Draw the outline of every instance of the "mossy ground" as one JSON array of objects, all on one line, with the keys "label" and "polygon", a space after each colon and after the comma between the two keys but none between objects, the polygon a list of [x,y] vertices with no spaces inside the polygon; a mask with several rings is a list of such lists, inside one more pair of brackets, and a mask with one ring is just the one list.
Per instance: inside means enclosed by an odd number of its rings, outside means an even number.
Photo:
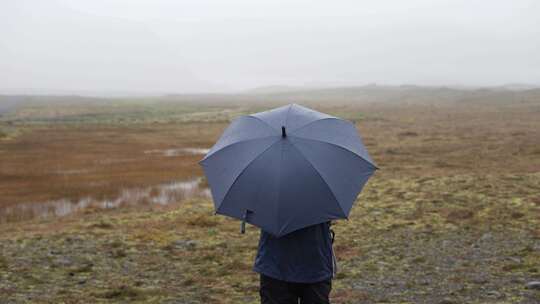
[{"label": "mossy ground", "polygon": [[[540,124],[539,114],[524,106],[409,106],[405,107],[376,105],[368,108],[350,109],[351,115],[360,117],[358,124],[370,152],[381,168],[364,189],[348,220],[337,222],[335,248],[339,263],[339,271],[333,283],[332,303],[540,303],[540,291],[525,289],[526,282],[540,279],[540,157],[538,151]],[[212,203],[204,199],[193,199],[173,206],[132,208],[103,211],[89,211],[63,218],[0,225],[0,303],[258,303],[258,277],[251,269],[257,245],[258,229],[249,226],[245,235],[239,234],[239,222],[214,215]],[[225,124],[217,123],[211,135],[195,139],[203,143],[214,141]],[[164,136],[161,131],[130,137],[148,143],[144,136]],[[353,111],[369,114],[365,120]],[[31,141],[21,141],[20,147],[31,145]],[[59,134],[53,144],[63,137]],[[74,129],[66,128],[68,135]]]},{"label": "mossy ground", "polygon": [[[540,173],[526,175],[488,176],[481,178],[466,175],[432,178],[384,179],[376,176],[366,188],[348,221],[338,222],[335,227],[337,236],[335,246],[339,262],[339,273],[334,281],[333,298],[335,303],[454,303],[539,303],[539,291],[525,290],[525,283],[540,276],[540,252],[539,207]],[[128,301],[150,303],[257,303],[258,278],[251,270],[259,232],[250,226],[246,235],[239,235],[237,222],[213,214],[211,202],[204,200],[191,200],[176,208],[165,210],[121,210],[88,214],[83,217],[66,218],[55,222],[41,222],[29,224],[24,227],[5,225],[2,229],[0,268],[0,289],[7,303],[120,303]],[[518,179],[519,187],[513,186]]]}]

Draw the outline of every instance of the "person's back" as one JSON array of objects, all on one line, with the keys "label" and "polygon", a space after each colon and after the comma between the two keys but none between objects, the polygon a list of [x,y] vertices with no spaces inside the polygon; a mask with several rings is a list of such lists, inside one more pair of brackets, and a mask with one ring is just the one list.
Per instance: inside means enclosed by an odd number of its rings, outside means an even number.
[{"label": "person's back", "polygon": [[253,270],[261,275],[261,281],[260,294],[262,303],[283,304],[296,303],[307,303],[311,304],[324,303],[329,303],[329,297],[334,269],[334,264],[332,248],[332,240],[329,223],[322,223],[295,231],[279,238],[275,237],[261,230],[258,252]]}]

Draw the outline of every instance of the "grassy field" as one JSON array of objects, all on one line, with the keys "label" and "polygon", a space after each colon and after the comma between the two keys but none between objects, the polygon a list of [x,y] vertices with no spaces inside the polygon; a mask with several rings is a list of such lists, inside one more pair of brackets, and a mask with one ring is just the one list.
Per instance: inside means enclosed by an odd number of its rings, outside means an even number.
[{"label": "grassy field", "polygon": [[[359,197],[349,220],[336,224],[336,251],[339,267],[332,294],[333,303],[540,303],[540,290],[527,289],[527,282],[540,280],[540,95],[501,95],[489,101],[481,91],[464,101],[462,96],[430,100],[423,94],[420,102],[414,102],[414,95],[406,97],[407,102],[382,101],[374,102],[306,103],[321,110],[355,121],[369,151],[380,168]],[[251,270],[259,232],[252,226],[245,235],[239,235],[239,222],[213,215],[212,203],[208,199],[194,198],[166,206],[147,205],[107,210],[88,209],[66,217],[0,224],[0,294],[4,303],[258,303],[258,278]],[[144,187],[203,175],[197,163],[201,156],[185,154],[168,156],[147,151],[211,146],[232,118],[271,106],[242,100],[231,105],[213,100],[203,103],[177,102],[172,97],[155,100],[32,104],[0,117],[0,208],[17,204],[32,204],[62,198],[76,199],[84,197],[113,198],[124,188]]]}]

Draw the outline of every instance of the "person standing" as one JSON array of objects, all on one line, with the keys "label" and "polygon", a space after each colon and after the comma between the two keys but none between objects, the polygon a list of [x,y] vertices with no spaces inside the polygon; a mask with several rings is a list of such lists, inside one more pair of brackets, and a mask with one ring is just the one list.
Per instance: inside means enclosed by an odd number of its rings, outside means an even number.
[{"label": "person standing", "polygon": [[330,228],[331,222],[325,222],[298,230],[277,238],[266,232],[261,230],[257,256],[254,265],[254,271],[260,274],[260,296],[262,304],[330,304],[329,297],[331,291],[332,281],[336,268],[335,258],[332,247],[333,239],[333,232]]}]

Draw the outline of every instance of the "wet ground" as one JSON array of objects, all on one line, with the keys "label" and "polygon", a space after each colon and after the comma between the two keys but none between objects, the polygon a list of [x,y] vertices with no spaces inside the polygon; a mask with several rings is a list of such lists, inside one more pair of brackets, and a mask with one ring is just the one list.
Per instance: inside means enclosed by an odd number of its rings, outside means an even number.
[{"label": "wet ground", "polygon": [[[90,196],[77,199],[62,198],[53,200],[30,202],[21,202],[4,206],[0,206],[0,224],[4,223],[25,221],[35,219],[45,219],[65,216],[88,209],[108,209],[126,207],[134,207],[143,205],[167,205],[181,202],[188,199],[197,198],[211,198],[210,190],[204,185],[204,179],[201,177],[196,177],[188,180],[174,181],[152,186],[140,188],[131,188],[119,189],[119,195],[113,198],[101,199]],[[159,149],[143,151],[144,153],[153,156],[173,157],[183,155],[205,155],[210,150],[205,148],[184,147],[159,150]],[[56,174],[68,177],[74,175],[89,174],[92,169],[65,170],[60,170],[55,172]],[[102,160],[102,164],[111,164],[106,160]]]},{"label": "wet ground", "polygon": [[203,148],[178,148],[174,149],[170,149],[158,150],[160,149],[150,150],[144,151],[145,154],[156,155],[160,155],[168,157],[172,157],[186,154],[199,155],[197,154],[203,155],[207,153],[211,149]]},{"label": "wet ground", "polygon": [[157,205],[167,205],[181,202],[188,199],[197,198],[210,198],[210,193],[209,189],[201,185],[203,178],[196,178],[186,181],[179,181],[148,187],[141,189],[123,189],[117,198],[104,200],[100,200],[90,197],[86,197],[75,201],[67,199],[54,200],[42,202],[30,202],[11,205],[4,207],[0,207],[0,224],[5,223],[65,216],[88,209],[108,209],[132,206],[159,204]]}]

